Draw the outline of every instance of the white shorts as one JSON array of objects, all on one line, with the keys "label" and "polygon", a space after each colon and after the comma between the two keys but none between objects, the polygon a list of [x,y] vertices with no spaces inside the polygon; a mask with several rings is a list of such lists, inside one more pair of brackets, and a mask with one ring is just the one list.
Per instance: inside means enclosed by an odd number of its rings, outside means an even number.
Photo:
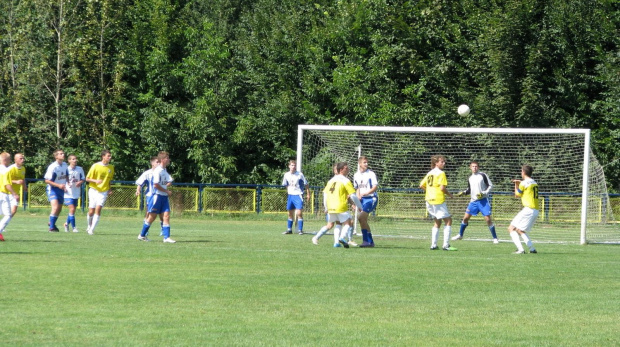
[{"label": "white shorts", "polygon": [[435,219],[442,219],[446,218],[451,217],[451,215],[448,210],[447,205],[445,202],[441,204],[433,205],[427,202],[426,201],[426,205],[428,213]]},{"label": "white shorts", "polygon": [[89,200],[89,208],[93,209],[97,206],[104,206],[108,196],[108,191],[104,192],[100,192],[93,188],[89,188],[88,194]]},{"label": "white shorts", "polygon": [[0,210],[2,215],[6,216],[10,216],[11,214],[11,210],[9,196],[10,195],[0,192]]},{"label": "white shorts", "polygon": [[526,232],[530,231],[539,213],[539,210],[528,208],[530,207],[524,207],[513,219],[511,222],[512,226],[522,231]]},{"label": "white shorts", "polygon": [[19,201],[12,195],[10,194],[8,195],[10,204],[11,207],[15,206],[19,206]]},{"label": "white shorts", "polygon": [[349,212],[347,211],[348,212],[338,213],[329,213],[328,216],[328,220],[326,220],[330,223],[338,222],[343,223],[352,218]]}]

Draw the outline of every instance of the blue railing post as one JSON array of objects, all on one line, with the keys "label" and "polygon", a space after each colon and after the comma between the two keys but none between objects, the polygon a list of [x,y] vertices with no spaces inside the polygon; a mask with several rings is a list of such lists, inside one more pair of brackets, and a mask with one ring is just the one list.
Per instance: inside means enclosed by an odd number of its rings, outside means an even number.
[{"label": "blue railing post", "polygon": [[87,191],[86,187],[88,183],[85,181],[84,181],[81,186],[80,194],[81,198],[81,203],[80,205],[82,212],[85,212],[86,200],[86,191]]},{"label": "blue railing post", "polygon": [[198,195],[199,193],[198,200],[198,212],[201,213],[203,209],[203,196],[204,184],[199,184],[198,189]]},{"label": "blue railing post", "polygon": [[144,186],[141,186],[140,190],[139,199],[139,209],[140,211],[144,211]]},{"label": "blue railing post", "polygon": [[256,198],[256,213],[259,214],[262,210],[262,187],[261,185],[257,185],[256,188],[256,193],[257,191]]},{"label": "blue railing post", "polygon": [[23,199],[22,204],[24,212],[27,208],[28,194],[28,181],[26,178],[23,194]]}]

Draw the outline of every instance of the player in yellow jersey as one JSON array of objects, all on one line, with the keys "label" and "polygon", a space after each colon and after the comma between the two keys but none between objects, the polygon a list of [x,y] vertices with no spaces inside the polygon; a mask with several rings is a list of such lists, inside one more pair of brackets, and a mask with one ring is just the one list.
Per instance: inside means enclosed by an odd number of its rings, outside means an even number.
[{"label": "player in yellow jersey", "polygon": [[452,219],[447,207],[445,200],[446,195],[452,198],[453,196],[447,189],[447,178],[443,170],[446,164],[445,157],[440,155],[431,156],[431,169],[420,183],[419,187],[425,191],[425,197],[427,210],[434,220],[431,237],[431,250],[438,250],[437,242],[439,235],[439,229],[443,220],[445,224],[444,231],[444,235],[443,250],[451,250],[449,242],[450,238]]},{"label": "player in yellow jersey", "polygon": [[89,184],[88,199],[89,197],[89,209],[87,217],[87,230],[88,234],[92,235],[96,226],[99,221],[102,209],[110,193],[111,193],[110,184],[114,176],[114,166],[110,164],[111,158],[111,152],[108,150],[103,150],[101,154],[101,161],[92,165],[86,176],[86,180]]},{"label": "player in yellow jersey", "polygon": [[4,238],[2,234],[12,217],[10,201],[12,199],[19,200],[19,197],[13,189],[8,167],[10,164],[10,154],[4,151],[0,156],[0,210],[3,216],[2,220],[0,220],[0,241],[4,241]]},{"label": "player in yellow jersey", "polygon": [[530,231],[539,213],[539,206],[538,185],[535,180],[531,178],[534,169],[528,165],[523,165],[521,171],[522,180],[512,180],[515,186],[515,197],[521,198],[523,208],[514,218],[508,228],[511,237],[517,248],[516,254],[524,254],[525,252],[520,240],[519,234],[529,249],[530,253],[537,253],[527,233]]},{"label": "player in yellow jersey", "polygon": [[14,164],[9,167],[9,179],[11,182],[14,191],[18,196],[18,200],[12,197],[10,198],[11,206],[11,214],[13,218],[16,213],[20,202],[20,191],[24,192],[26,191],[25,178],[25,167],[23,166],[25,162],[25,156],[21,153],[16,153],[14,156]]},{"label": "player in yellow jersey", "polygon": [[[327,210],[325,207],[325,212],[326,225],[321,228],[312,239],[313,244],[318,245],[318,240],[332,228],[333,228],[336,223],[328,221],[328,215]],[[337,163],[333,165],[333,172],[334,176],[339,174],[338,173],[337,168]],[[351,223],[351,220],[348,220],[348,221],[344,223]],[[341,225],[343,223],[339,222],[338,223],[336,224]],[[354,246],[350,243],[349,244],[350,246]],[[324,200],[325,198],[325,193],[323,193],[324,195]]]},{"label": "player in yellow jersey", "polygon": [[[347,177],[349,170],[348,163],[341,162],[336,164],[336,170],[338,174],[333,177],[327,184],[323,191],[324,195],[324,205],[328,215],[327,223],[339,223],[334,230],[334,247],[340,247],[341,245],[348,249],[349,245],[344,237],[347,233],[350,226],[351,216],[349,212],[349,201],[355,204],[360,212],[362,210],[362,206],[356,194],[356,191],[351,182]],[[339,229],[341,224],[343,225],[342,230]]]}]

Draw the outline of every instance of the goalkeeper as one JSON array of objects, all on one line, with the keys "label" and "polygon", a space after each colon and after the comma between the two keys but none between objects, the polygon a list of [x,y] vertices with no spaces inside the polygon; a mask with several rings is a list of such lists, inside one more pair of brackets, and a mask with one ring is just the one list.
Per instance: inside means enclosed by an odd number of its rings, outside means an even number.
[{"label": "goalkeeper", "polygon": [[495,227],[491,214],[491,206],[487,196],[493,187],[492,183],[487,174],[479,171],[479,163],[473,160],[470,164],[470,169],[472,173],[468,180],[468,188],[456,195],[471,194],[471,200],[466,210],[460,226],[459,234],[453,237],[452,240],[461,240],[467,227],[470,218],[481,213],[484,217],[493,238],[493,243],[498,244],[499,242],[497,238]]}]

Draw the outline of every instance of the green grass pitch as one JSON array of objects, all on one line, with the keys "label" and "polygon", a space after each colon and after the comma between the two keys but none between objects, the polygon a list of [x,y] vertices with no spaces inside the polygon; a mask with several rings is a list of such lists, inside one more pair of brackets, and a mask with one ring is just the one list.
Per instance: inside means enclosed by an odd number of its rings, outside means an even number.
[{"label": "green grass pitch", "polygon": [[[430,251],[428,239],[376,236],[376,249],[332,248],[333,236],[326,235],[318,246],[311,244],[311,235],[281,235],[285,221],[246,218],[188,217],[172,219],[172,232],[177,244],[162,244],[158,226],[151,231],[151,243],[136,240],[142,222],[139,216],[104,214],[94,236],[84,233],[85,217],[77,216],[81,233],[46,233],[46,214],[20,211],[10,224],[0,248],[2,269],[0,297],[0,341],[5,345],[126,346],[130,345],[293,346],[504,346],[619,345],[620,271],[619,245],[538,244],[539,254],[515,255],[512,243],[458,241],[456,252]],[[430,234],[429,222],[412,226],[418,234]],[[317,230],[321,223],[317,220],[307,223],[307,231]],[[507,240],[504,229],[500,230],[501,239]]]}]

